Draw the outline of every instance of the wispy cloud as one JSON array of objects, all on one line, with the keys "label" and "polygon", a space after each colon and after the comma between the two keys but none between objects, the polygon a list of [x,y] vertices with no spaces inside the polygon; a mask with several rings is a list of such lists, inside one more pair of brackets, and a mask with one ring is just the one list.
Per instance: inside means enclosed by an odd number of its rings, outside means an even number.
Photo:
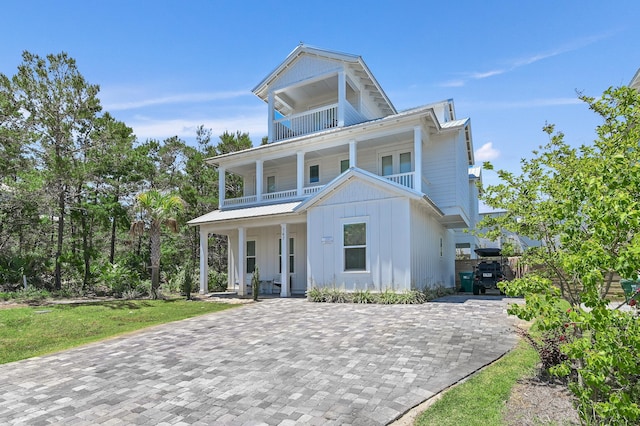
[{"label": "wispy cloud", "polygon": [[137,116],[127,121],[127,125],[131,127],[139,140],[152,139],[164,139],[172,136],[176,136],[186,139],[195,137],[197,127],[204,124],[204,127],[212,129],[213,135],[219,135],[226,131],[233,132],[237,131],[248,132],[255,143],[260,141],[261,137],[267,134],[267,125],[264,113],[252,115],[241,115],[223,118],[209,118],[199,119],[190,117],[188,118],[179,118],[166,120]]},{"label": "wispy cloud", "polygon": [[105,104],[104,109],[108,111],[117,111],[128,110],[152,106],[183,103],[195,103],[225,100],[251,95],[251,91],[243,90],[241,91],[209,92],[210,93],[188,93],[158,97],[136,99]]},{"label": "wispy cloud", "polygon": [[563,97],[561,98],[545,98],[511,101],[492,101],[488,102],[484,101],[477,102],[471,101],[462,101],[458,103],[458,107],[467,108],[498,109],[518,109],[527,108],[548,107],[570,105],[578,105],[584,102],[576,97]]},{"label": "wispy cloud", "polygon": [[612,32],[605,33],[584,37],[568,42],[548,51],[536,53],[513,60],[507,62],[506,66],[502,68],[485,71],[462,72],[458,78],[447,81],[440,84],[441,87],[461,87],[470,81],[483,79],[499,75],[510,72],[522,67],[533,64],[542,60],[580,49],[601,40],[613,36]]},{"label": "wispy cloud", "polygon": [[487,142],[478,149],[474,151],[474,155],[476,162],[488,161],[497,159],[500,155],[500,150],[493,148],[493,142]]}]

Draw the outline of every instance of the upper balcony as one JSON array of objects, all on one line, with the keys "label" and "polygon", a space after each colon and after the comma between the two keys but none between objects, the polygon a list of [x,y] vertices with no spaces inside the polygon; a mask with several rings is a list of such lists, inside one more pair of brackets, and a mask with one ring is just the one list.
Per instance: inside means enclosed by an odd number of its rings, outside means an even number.
[{"label": "upper balcony", "polygon": [[301,136],[318,132],[333,128],[338,127],[342,116],[344,117],[344,126],[352,125],[366,121],[366,115],[357,111],[347,100],[344,104],[344,114],[339,113],[340,104],[336,103],[314,109],[301,113],[297,113],[279,118],[273,120],[272,135],[272,141],[276,142],[294,137]]},{"label": "upper balcony", "polygon": [[[242,197],[226,199],[222,199],[222,209],[228,209],[243,208],[258,205],[289,202],[296,201],[300,201],[310,197],[321,191],[327,185],[316,185],[301,188],[301,192],[297,188],[281,191],[258,194],[246,195]],[[409,172],[383,176],[387,179],[400,185],[407,187],[411,189],[415,189],[416,172]]]}]

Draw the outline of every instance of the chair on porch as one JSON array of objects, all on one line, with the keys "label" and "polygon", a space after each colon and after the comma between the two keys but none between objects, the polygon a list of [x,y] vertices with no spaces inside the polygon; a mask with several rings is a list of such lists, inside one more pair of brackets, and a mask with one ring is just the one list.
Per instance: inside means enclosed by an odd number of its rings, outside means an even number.
[{"label": "chair on porch", "polygon": [[[277,290],[277,294],[280,294],[281,290],[282,282],[281,278],[281,274],[277,274],[273,280],[272,283],[273,283],[273,287],[277,287],[278,291]],[[292,277],[290,275],[289,277],[289,294],[291,294],[291,281]]]}]

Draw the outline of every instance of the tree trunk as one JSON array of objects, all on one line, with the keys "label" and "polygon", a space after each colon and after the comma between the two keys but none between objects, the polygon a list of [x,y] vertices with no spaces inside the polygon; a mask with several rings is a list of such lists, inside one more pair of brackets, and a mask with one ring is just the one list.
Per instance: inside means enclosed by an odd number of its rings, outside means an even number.
[{"label": "tree trunk", "polygon": [[161,226],[160,222],[156,220],[153,220],[150,228],[150,247],[151,269],[151,297],[154,299],[158,298],[158,293],[160,277],[160,254],[161,256],[160,248]]},{"label": "tree trunk", "polygon": [[[114,264],[115,255],[116,235],[117,226],[116,209],[114,209],[112,216],[111,232],[110,243],[110,248],[109,263]],[[116,191],[115,198],[115,202],[118,203],[119,201],[119,186]]]},{"label": "tree trunk", "polygon": [[61,263],[60,259],[62,254],[64,237],[64,226],[65,204],[65,192],[64,188],[61,188],[59,196],[59,207],[57,244],[57,248],[55,258],[55,267],[54,286],[55,290],[61,290]]}]

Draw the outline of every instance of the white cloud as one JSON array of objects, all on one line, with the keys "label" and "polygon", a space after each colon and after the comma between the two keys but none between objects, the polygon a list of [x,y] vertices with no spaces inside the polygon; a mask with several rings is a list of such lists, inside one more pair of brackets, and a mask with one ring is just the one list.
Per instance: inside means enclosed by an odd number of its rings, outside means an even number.
[{"label": "white cloud", "polygon": [[105,104],[103,108],[107,111],[117,111],[135,109],[150,106],[154,106],[181,103],[197,103],[214,101],[225,100],[251,95],[253,94],[250,91],[245,90],[241,91],[230,91],[220,92],[198,93],[187,93],[150,98],[135,99],[123,101],[119,101]]},{"label": "white cloud", "polygon": [[463,86],[469,81],[482,79],[506,73],[527,65],[552,57],[579,49],[596,42],[609,37],[614,33],[602,33],[573,40],[561,45],[554,49],[544,52],[532,54],[516,60],[509,61],[505,68],[481,72],[469,72],[461,73],[462,77],[456,80],[445,82],[439,85],[442,87],[459,87]]},{"label": "white cloud", "polygon": [[500,155],[500,151],[494,148],[492,142],[487,142],[474,152],[476,162],[484,161],[488,161],[497,159]]},{"label": "white cloud", "polygon": [[259,143],[262,136],[266,135],[267,131],[267,125],[265,115],[261,113],[251,116],[240,115],[232,117],[222,118],[209,118],[197,119],[192,117],[163,120],[137,116],[130,120],[127,120],[127,125],[131,127],[139,140],[154,139],[164,139],[173,136],[177,136],[181,138],[194,138],[196,135],[196,130],[198,126],[202,125],[206,128],[212,129],[212,133],[215,137],[221,134],[225,131],[233,132],[240,131],[249,133],[254,143]]},{"label": "white cloud", "polygon": [[544,107],[571,105],[576,105],[583,104],[583,101],[577,98],[569,97],[571,98],[545,98],[525,100],[515,101],[504,101],[486,102],[482,101],[476,102],[468,102],[462,101],[458,103],[458,107],[469,108],[496,109],[514,109]]}]

